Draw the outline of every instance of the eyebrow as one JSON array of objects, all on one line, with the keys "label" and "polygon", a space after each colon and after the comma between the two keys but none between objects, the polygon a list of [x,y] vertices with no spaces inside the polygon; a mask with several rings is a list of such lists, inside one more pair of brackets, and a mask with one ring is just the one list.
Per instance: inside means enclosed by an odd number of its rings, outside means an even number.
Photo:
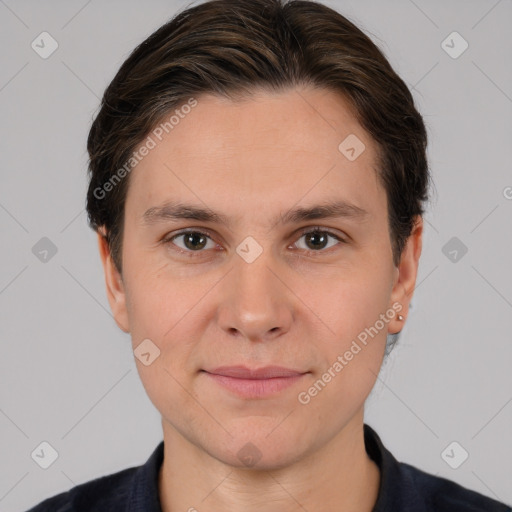
[{"label": "eyebrow", "polygon": [[[220,224],[230,227],[232,224],[228,216],[212,210],[191,204],[175,201],[168,201],[162,205],[149,208],[142,216],[142,223],[146,225],[151,225],[168,221],[173,221],[183,219]],[[286,224],[297,223],[310,220],[332,218],[347,218],[357,220],[364,220],[370,215],[367,211],[356,205],[343,200],[336,200],[332,201],[327,201],[322,204],[314,205],[310,207],[297,207],[279,215],[272,225],[277,224]]]}]

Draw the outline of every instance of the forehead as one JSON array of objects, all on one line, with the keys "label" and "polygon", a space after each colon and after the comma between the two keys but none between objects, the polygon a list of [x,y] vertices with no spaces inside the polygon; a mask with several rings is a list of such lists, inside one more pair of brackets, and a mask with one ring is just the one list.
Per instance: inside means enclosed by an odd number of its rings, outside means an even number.
[{"label": "forehead", "polygon": [[[378,207],[386,202],[385,193],[377,178],[376,144],[358,122],[353,108],[345,98],[331,91],[323,89],[294,89],[278,93],[261,91],[246,99],[233,101],[216,95],[202,95],[195,98],[196,106],[176,112],[171,123],[159,124],[149,135],[153,142],[152,147],[131,172],[126,208],[134,207],[139,211],[143,206],[152,207],[169,200],[192,199],[197,203],[221,205],[225,211],[231,205],[243,210],[251,207],[255,215],[263,214],[265,206],[280,204],[284,207],[300,202],[313,202],[337,191],[339,197],[355,204]],[[163,121],[170,121],[172,111]]]}]

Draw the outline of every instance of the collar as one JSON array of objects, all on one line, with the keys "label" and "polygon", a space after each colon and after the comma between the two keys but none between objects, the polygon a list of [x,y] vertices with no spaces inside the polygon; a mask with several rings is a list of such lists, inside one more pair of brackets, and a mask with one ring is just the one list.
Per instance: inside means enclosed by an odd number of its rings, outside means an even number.
[{"label": "collar", "polygon": [[[364,423],[364,439],[366,450],[369,456],[377,465],[380,471],[380,481],[377,501],[372,512],[383,512],[391,510],[397,511],[404,510],[413,510],[417,512],[426,512],[425,503],[418,494],[411,474],[407,470],[407,466],[398,462],[392,454],[386,449],[377,433],[368,425]],[[162,512],[158,488],[159,471],[163,462],[164,454],[164,441],[161,441],[144,465],[138,467],[134,476],[127,512]]]},{"label": "collar", "polygon": [[380,481],[377,500],[372,512],[379,512],[408,510],[413,510],[416,512],[427,512],[424,501],[418,493],[413,479],[411,473],[407,470],[409,466],[399,462],[383,444],[377,433],[368,425],[364,423],[364,439],[366,450],[369,456],[377,465],[380,471]]}]

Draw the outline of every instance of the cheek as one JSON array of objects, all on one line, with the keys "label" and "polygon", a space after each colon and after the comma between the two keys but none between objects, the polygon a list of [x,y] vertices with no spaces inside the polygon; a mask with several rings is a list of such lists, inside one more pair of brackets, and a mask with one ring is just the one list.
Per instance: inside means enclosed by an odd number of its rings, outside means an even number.
[{"label": "cheek", "polygon": [[[143,340],[149,339],[157,348],[150,349],[159,355],[147,366],[136,357],[136,363],[141,380],[150,399],[158,410],[162,411],[169,407],[169,397],[173,397],[173,408],[179,404],[182,411],[193,411],[193,400],[182,388],[179,383],[186,385],[193,347],[194,334],[191,330],[191,326],[196,326],[196,318],[200,312],[198,302],[208,288],[207,283],[193,285],[171,275],[170,271],[156,270],[127,265],[127,305],[131,327],[132,347],[135,352]],[[190,413],[181,414],[185,417]]]},{"label": "cheek", "polygon": [[302,396],[304,401],[310,400],[312,406],[307,406],[308,411],[315,411],[325,419],[329,418],[335,423],[350,417],[362,406],[374,385],[383,360],[386,344],[388,323],[380,317],[388,312],[389,288],[384,280],[379,287],[374,280],[358,280],[353,282],[348,281],[333,288],[324,304],[324,311],[328,311],[331,319],[330,326],[335,335],[331,334],[329,338],[319,338],[316,344],[316,350],[322,354],[322,364],[317,368],[318,372],[311,378]]},{"label": "cheek", "polygon": [[382,363],[385,349],[389,322],[393,319],[395,312],[389,308],[390,288],[391,276],[376,267],[373,271],[366,267],[364,272],[355,269],[341,279],[333,279],[331,287],[318,306],[328,320],[331,332],[329,338],[320,341],[318,348],[324,355],[322,371],[329,371],[321,381],[332,381],[329,387],[337,390],[335,400],[342,399],[348,402],[358,402],[360,398],[368,393],[373,385]]},{"label": "cheek", "polygon": [[195,331],[203,326],[205,321],[204,310],[204,305],[207,301],[208,290],[213,289],[216,281],[214,277],[203,276],[192,278],[183,276],[172,269],[168,263],[154,269],[141,258],[139,263],[134,258],[126,265],[127,283],[126,292],[128,313],[130,320],[132,338],[134,346],[145,338],[151,339],[162,351],[176,353],[188,350],[187,339],[194,339],[191,329]]},{"label": "cheek", "polygon": [[130,284],[127,290],[127,306],[130,323],[132,327],[132,335],[134,343],[138,337],[153,339],[159,346],[165,332],[165,325],[168,329],[172,326],[173,316],[173,310],[169,306],[169,302],[173,294],[171,288],[164,286],[162,282],[155,281],[152,276],[142,272],[138,272],[133,274],[130,278]]},{"label": "cheek", "polygon": [[138,248],[136,243],[127,237],[125,242],[126,252],[126,257],[124,261],[124,272],[126,276],[126,289],[127,307],[133,332],[148,338],[152,336],[156,339],[161,339],[167,330],[171,328],[179,319],[180,312],[186,299],[186,292],[180,284],[179,280],[170,279],[170,271],[160,264],[155,264],[153,255]]},{"label": "cheek", "polygon": [[[377,268],[375,263],[372,270],[371,265],[358,268],[354,267],[341,271],[339,275],[331,275],[324,292],[320,293],[316,292],[316,311],[320,311],[322,316],[329,320],[328,324],[338,340],[345,340],[354,338],[361,332],[373,325],[388,308],[390,299],[392,280],[392,273]],[[314,296],[310,292],[310,297]]]}]

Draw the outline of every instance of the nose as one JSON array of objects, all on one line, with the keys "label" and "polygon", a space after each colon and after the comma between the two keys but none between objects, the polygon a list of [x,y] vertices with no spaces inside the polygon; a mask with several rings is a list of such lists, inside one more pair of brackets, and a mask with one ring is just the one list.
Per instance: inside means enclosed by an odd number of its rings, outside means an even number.
[{"label": "nose", "polygon": [[251,264],[237,254],[233,259],[233,267],[224,280],[224,284],[218,308],[218,320],[220,328],[225,331],[228,335],[252,341],[267,341],[280,337],[289,330],[293,319],[294,295],[286,281],[283,268],[279,266],[269,250],[264,250]]}]

